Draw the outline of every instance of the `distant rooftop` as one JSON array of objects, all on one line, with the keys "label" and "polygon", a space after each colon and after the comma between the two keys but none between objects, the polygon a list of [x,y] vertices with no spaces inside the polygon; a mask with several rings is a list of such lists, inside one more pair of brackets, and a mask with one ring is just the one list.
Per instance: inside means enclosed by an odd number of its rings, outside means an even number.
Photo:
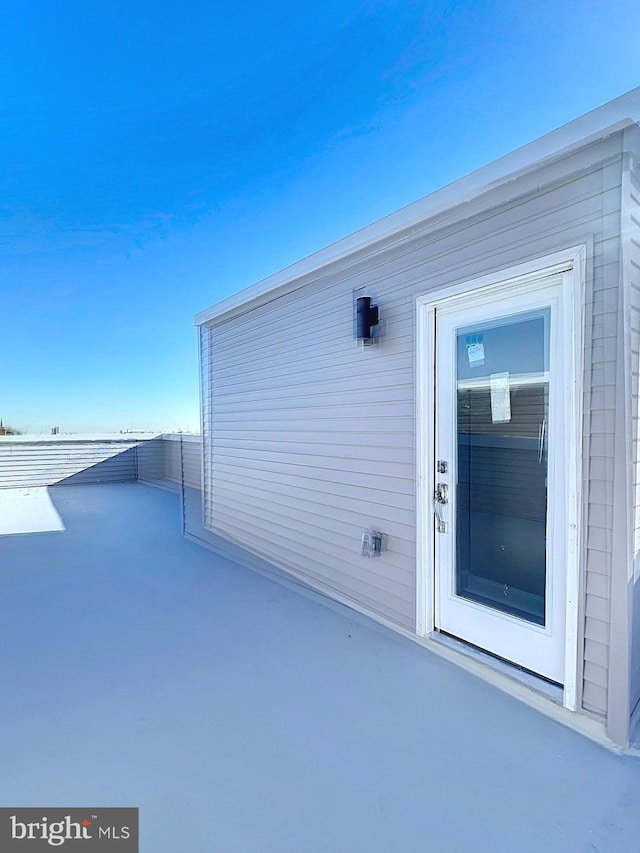
[{"label": "distant rooftop", "polygon": [[76,433],[60,433],[56,434],[46,433],[36,433],[0,436],[0,442],[12,443],[17,442],[53,442],[57,443],[67,441],[127,441],[148,440],[160,436],[163,432],[134,432]]},{"label": "distant rooftop", "polygon": [[199,438],[199,434],[191,432],[175,433],[148,431],[130,431],[124,432],[80,433],[60,433],[56,434],[46,433],[35,433],[0,436],[0,442],[10,443],[21,442],[26,443],[49,442],[58,443],[62,442],[113,441],[144,441],[153,439],[161,436],[177,440],[181,437],[187,440]]}]

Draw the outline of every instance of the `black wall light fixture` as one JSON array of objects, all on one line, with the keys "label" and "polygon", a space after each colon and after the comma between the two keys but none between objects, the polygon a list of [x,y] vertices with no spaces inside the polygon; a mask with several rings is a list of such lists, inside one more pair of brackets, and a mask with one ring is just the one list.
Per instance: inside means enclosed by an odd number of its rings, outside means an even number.
[{"label": "black wall light fixture", "polygon": [[365,345],[373,343],[373,328],[379,324],[379,312],[378,305],[371,305],[371,297],[367,296],[357,297],[356,304],[356,336],[358,340],[362,340]]}]

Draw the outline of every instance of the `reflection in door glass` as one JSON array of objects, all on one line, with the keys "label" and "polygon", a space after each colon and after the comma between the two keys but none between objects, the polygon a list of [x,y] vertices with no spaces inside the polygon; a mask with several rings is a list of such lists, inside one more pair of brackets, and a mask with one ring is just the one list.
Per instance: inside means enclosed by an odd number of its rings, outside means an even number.
[{"label": "reflection in door glass", "polygon": [[456,504],[456,594],[465,598],[539,625],[545,625],[548,409],[549,403],[549,309],[545,309],[457,330],[457,481]]}]

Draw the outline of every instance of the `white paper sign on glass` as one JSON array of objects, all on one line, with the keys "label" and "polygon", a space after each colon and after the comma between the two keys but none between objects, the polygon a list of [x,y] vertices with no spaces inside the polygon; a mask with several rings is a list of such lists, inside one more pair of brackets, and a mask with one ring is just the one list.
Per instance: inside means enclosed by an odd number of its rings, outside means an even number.
[{"label": "white paper sign on glass", "polygon": [[498,373],[490,374],[490,391],[491,415],[493,423],[506,423],[511,421],[511,410],[509,372]]}]

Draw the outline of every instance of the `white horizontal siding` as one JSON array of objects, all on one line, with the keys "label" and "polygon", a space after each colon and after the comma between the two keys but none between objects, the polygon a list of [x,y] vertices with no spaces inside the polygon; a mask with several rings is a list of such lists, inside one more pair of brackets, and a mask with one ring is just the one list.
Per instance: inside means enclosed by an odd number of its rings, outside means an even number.
[{"label": "white horizontal siding", "polygon": [[138,480],[166,487],[174,488],[183,484],[201,490],[202,440],[199,436],[172,434],[167,434],[155,440],[146,443],[138,448]]},{"label": "white horizontal siding", "polygon": [[184,461],[184,479],[185,485],[201,490],[202,488],[202,440],[195,442],[188,442],[183,445]]},{"label": "white horizontal siding", "polygon": [[624,240],[624,279],[628,297],[628,319],[631,344],[630,362],[631,366],[631,408],[633,441],[632,450],[633,469],[632,482],[634,500],[633,515],[633,548],[634,570],[630,585],[633,609],[630,702],[630,714],[640,700],[640,376],[640,161],[640,142],[636,134],[637,148],[630,157],[628,167],[625,172],[626,186],[622,225]]},{"label": "white horizontal siding", "polygon": [[[606,711],[612,476],[620,228],[621,134],[587,148],[413,229],[412,234],[389,240],[320,271],[301,288],[230,319],[221,318],[200,329],[205,473],[205,520],[209,529],[306,578],[321,590],[336,591],[405,628],[415,626],[415,297],[584,242],[590,249],[588,287],[585,296],[585,437],[584,496],[587,525],[584,699],[585,706],[602,715]],[[360,348],[353,339],[353,307],[358,291],[372,296],[381,308],[381,333],[375,348]],[[380,559],[367,560],[360,555],[361,532],[374,527],[388,534],[389,548]]]},{"label": "white horizontal siding", "polygon": [[164,442],[161,437],[143,443],[138,446],[136,450],[137,462],[137,478],[141,481],[149,483],[161,483],[165,478]]},{"label": "white horizontal siding", "polygon": [[583,706],[585,709],[601,716],[604,714],[602,709],[607,707],[607,691],[606,687],[595,684],[589,678],[585,678],[583,690]]},{"label": "white horizontal siding", "polygon": [[113,482],[135,480],[137,475],[135,450],[138,442],[130,440],[68,442],[51,441],[27,443],[3,442],[0,446],[0,488],[10,488],[30,486],[46,486],[56,484],[71,484]]},{"label": "white horizontal siding", "polygon": [[0,488],[62,484],[117,482],[137,479],[149,483],[162,484],[168,482],[181,483],[184,475],[184,484],[201,490],[201,469],[202,439],[196,436],[167,436],[150,439],[138,440],[127,439],[99,440],[86,439],[75,441],[67,439],[63,441],[3,441],[0,445]]},{"label": "white horizontal siding", "polygon": [[202,443],[200,439],[194,440],[194,436],[184,437],[177,436],[170,438],[165,438],[163,442],[165,458],[165,474],[166,478],[176,483],[180,483],[200,490],[202,487],[201,466]]},{"label": "white horizontal siding", "polygon": [[165,467],[165,474],[166,478],[176,483],[181,483],[182,477],[181,446],[178,441],[165,440],[163,444]]},{"label": "white horizontal siding", "polygon": [[304,475],[294,470],[285,471],[275,466],[250,468],[236,464],[231,460],[219,461],[214,457],[212,465],[214,487],[213,496],[225,483],[243,482],[246,489],[253,488],[259,493],[277,491],[281,486],[293,495],[298,490],[309,496],[313,496],[317,502],[331,501],[334,495],[349,499],[353,510],[360,504],[373,510],[385,507],[402,509],[406,512],[414,507],[414,495],[412,490],[401,488],[401,484],[395,479],[389,484],[386,477],[379,475],[377,479],[372,475],[368,478],[369,493],[363,496],[363,486],[357,476],[351,477],[351,482],[347,482],[335,476],[331,478],[320,475],[310,478],[306,484],[302,482]]}]

